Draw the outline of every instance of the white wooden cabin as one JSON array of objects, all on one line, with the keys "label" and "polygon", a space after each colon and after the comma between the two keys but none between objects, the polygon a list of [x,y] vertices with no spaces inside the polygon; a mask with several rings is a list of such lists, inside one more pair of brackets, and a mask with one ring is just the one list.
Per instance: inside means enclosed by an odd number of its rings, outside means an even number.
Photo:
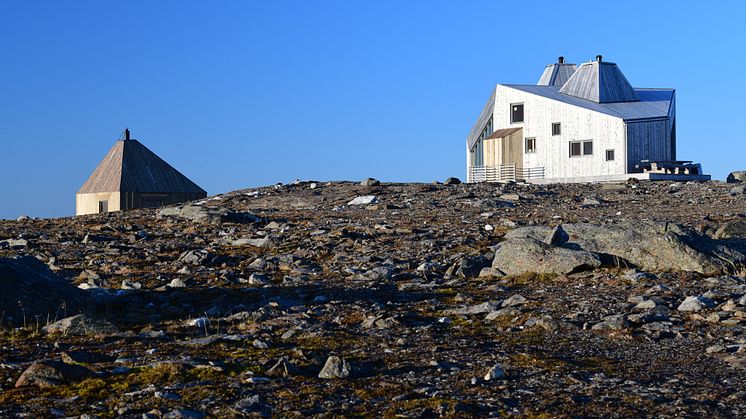
[{"label": "white wooden cabin", "polygon": [[[675,89],[633,88],[616,64],[603,61],[600,55],[595,60],[578,66],[566,63],[562,57],[555,63],[547,66],[537,85],[497,84],[466,140],[467,182],[521,180],[540,183],[559,182],[611,181],[634,177],[646,179],[672,178],[675,174],[677,179],[709,180],[709,176],[702,175],[698,165],[676,161],[676,144]],[[649,170],[655,167],[674,167],[669,170]]]}]

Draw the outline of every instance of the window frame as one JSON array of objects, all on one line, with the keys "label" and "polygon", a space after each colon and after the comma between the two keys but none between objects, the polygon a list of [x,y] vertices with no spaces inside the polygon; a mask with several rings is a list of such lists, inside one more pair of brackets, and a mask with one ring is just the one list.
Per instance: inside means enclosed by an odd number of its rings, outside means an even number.
[{"label": "window frame", "polygon": [[[523,102],[518,102],[516,103],[511,103],[510,106],[510,123],[513,124],[524,123],[525,119],[525,107]],[[514,118],[514,106],[520,106],[521,108],[521,120],[517,122]]]},{"label": "window frame", "polygon": [[[594,154],[593,151],[593,140],[583,140],[582,143],[582,150],[583,156],[591,156]],[[591,147],[590,153],[586,153],[586,145],[587,145],[590,144],[590,149]]]},{"label": "window frame", "polygon": [[[554,136],[561,136],[561,122],[553,122],[551,125],[551,135]],[[557,128],[556,133],[555,132],[555,127]]]},{"label": "window frame", "polygon": [[[537,152],[537,141],[536,137],[525,137],[524,140],[524,153],[527,154],[532,154]],[[529,142],[531,142],[533,146],[529,149]]]}]

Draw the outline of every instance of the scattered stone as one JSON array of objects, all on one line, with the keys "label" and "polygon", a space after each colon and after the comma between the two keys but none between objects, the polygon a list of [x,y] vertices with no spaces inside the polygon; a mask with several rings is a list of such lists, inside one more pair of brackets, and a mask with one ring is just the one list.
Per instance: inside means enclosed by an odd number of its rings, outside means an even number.
[{"label": "scattered stone", "polygon": [[378,201],[377,197],[372,195],[367,195],[369,196],[359,196],[348,202],[348,205],[352,206],[357,205],[371,205],[377,203]]},{"label": "scattered stone", "polygon": [[349,377],[351,370],[349,363],[344,359],[337,356],[329,356],[325,364],[320,372],[318,378],[329,379],[345,378]]},{"label": "scattered stone", "polygon": [[678,311],[697,312],[703,310],[701,309],[708,308],[714,306],[714,303],[710,300],[704,297],[698,296],[688,296],[677,308]]},{"label": "scattered stone", "polygon": [[490,368],[484,377],[484,381],[491,381],[502,380],[506,378],[505,372],[503,368],[500,364],[496,364],[496,365]]}]

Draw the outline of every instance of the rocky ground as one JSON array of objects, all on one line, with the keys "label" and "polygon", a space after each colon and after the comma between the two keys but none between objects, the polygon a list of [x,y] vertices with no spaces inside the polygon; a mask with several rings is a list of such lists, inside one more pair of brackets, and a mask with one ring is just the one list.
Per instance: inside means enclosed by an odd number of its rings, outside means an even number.
[{"label": "rocky ground", "polygon": [[304,182],[234,192],[175,207],[69,218],[0,221],[0,279],[3,283],[0,343],[0,416],[204,417],[362,415],[392,417],[473,416],[746,416],[746,196],[742,183],[640,183],[597,185],[385,184],[369,181],[365,185],[349,182]]}]

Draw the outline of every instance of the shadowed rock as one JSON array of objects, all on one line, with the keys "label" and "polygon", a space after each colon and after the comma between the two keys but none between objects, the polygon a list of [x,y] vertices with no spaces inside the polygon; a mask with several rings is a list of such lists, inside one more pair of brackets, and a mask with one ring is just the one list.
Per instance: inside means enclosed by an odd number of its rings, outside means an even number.
[{"label": "shadowed rock", "polygon": [[59,361],[46,360],[35,363],[25,370],[16,382],[14,387],[35,386],[45,388],[72,383],[88,377],[93,373],[88,369],[78,365],[69,364]]},{"label": "shadowed rock", "polygon": [[506,274],[515,275],[527,272],[532,272],[542,274],[566,274],[585,269],[601,267],[601,258],[593,252],[551,246],[541,241],[531,238],[518,238],[508,240],[500,244],[496,252],[492,267],[498,269]]},{"label": "shadowed rock", "polygon": [[17,325],[23,325],[25,316],[27,325],[34,324],[36,315],[43,319],[59,317],[80,311],[84,305],[86,298],[85,292],[79,289],[55,274],[48,266],[31,256],[12,258],[0,258],[0,282],[4,291],[0,294],[0,311],[5,313],[5,320]]}]

